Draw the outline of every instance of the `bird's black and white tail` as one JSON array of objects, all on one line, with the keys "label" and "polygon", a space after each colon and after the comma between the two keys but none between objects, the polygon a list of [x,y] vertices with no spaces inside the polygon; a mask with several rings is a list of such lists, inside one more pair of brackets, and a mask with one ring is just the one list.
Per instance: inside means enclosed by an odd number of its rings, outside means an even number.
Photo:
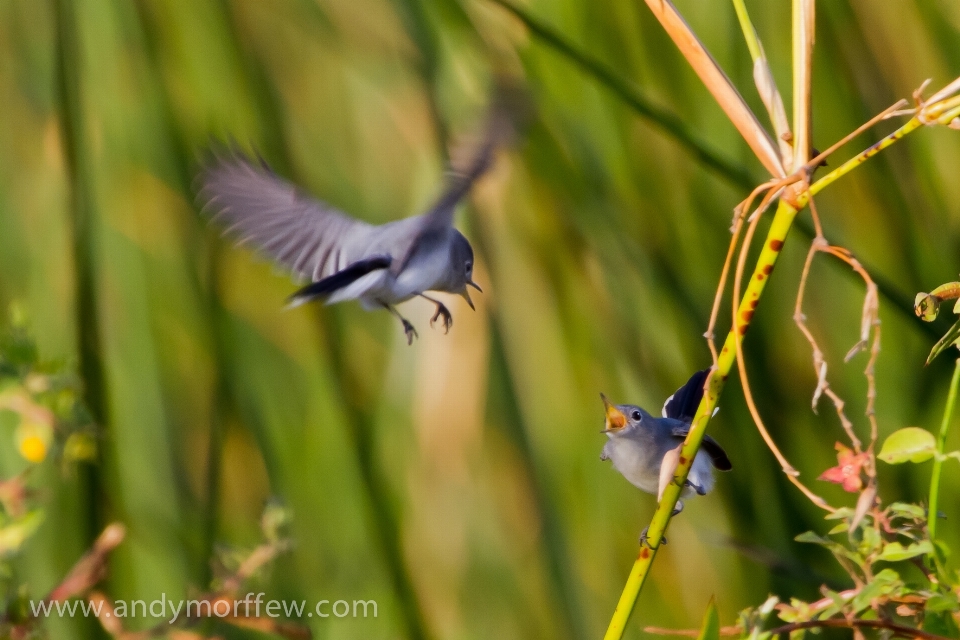
[{"label": "bird's black and white tail", "polygon": [[688,422],[692,421],[703,396],[705,383],[711,369],[695,372],[687,382],[665,401],[662,411],[662,416]]},{"label": "bird's black and white tail", "polygon": [[390,266],[392,259],[389,255],[377,255],[351,264],[344,269],[318,281],[305,286],[300,289],[288,298],[288,307],[293,308],[317,299],[325,299],[342,289],[352,284],[362,277],[374,271],[386,268]]}]

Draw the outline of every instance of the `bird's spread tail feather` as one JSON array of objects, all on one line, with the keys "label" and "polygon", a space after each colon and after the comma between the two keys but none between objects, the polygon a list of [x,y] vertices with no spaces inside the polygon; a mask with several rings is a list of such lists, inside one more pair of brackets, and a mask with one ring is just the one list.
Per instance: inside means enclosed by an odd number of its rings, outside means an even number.
[{"label": "bird's spread tail feather", "polygon": [[288,298],[287,308],[293,308],[317,299],[325,299],[371,272],[389,267],[392,260],[389,255],[378,255],[353,263],[344,269],[318,281],[305,286],[300,289]]}]

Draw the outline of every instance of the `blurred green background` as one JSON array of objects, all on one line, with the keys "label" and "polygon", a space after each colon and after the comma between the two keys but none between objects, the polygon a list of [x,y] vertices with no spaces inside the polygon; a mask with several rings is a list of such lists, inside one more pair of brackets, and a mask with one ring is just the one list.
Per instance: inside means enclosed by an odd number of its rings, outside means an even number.
[{"label": "blurred green background", "polygon": [[[603,634],[655,504],[600,460],[601,392],[654,410],[694,370],[710,364],[703,333],[729,237],[732,209],[765,174],[641,1],[532,0],[523,9],[677,119],[733,170],[716,169],[535,30],[489,0],[53,0],[0,2],[0,306],[24,310],[45,358],[65,359],[85,375],[89,405],[101,421],[100,463],[64,474],[52,459],[42,465],[46,521],[17,564],[17,576],[37,598],[54,586],[108,521],[125,522],[129,537],[113,555],[105,588],[111,598],[183,598],[207,588],[216,545],[251,547],[259,540],[259,516],[268,497],[278,497],[292,511],[295,548],[260,577],[256,586],[274,598],[378,600],[377,619],[305,619],[317,638],[593,638]],[[191,185],[196,160],[212,139],[234,138],[321,199],[374,223],[422,211],[440,191],[447,153],[478,130],[495,72],[522,76],[536,110],[524,139],[502,153],[458,218],[478,252],[478,312],[452,299],[455,324],[448,336],[427,326],[432,305],[413,301],[402,308],[421,333],[409,348],[394,317],[348,305],[282,310],[295,285],[270,265],[216,237],[195,210]],[[960,132],[920,130],[827,190],[816,200],[830,240],[848,247],[887,284],[878,382],[881,437],[902,426],[938,424],[952,358],[922,367],[928,350],[950,320],[926,327],[911,315],[912,297],[956,276],[960,243]],[[695,499],[673,524],[627,633],[639,638],[643,624],[693,628],[714,594],[724,623],[771,593],[814,597],[821,582],[843,587],[842,574],[823,550],[791,541],[805,529],[827,530],[820,513],[785,480],[746,413],[739,385],[730,385],[711,429],[735,464],[708,499]],[[815,145],[824,148],[931,77],[938,88],[960,73],[960,4],[950,0],[820,2],[814,80]],[[809,410],[815,379],[808,346],[792,322],[793,300],[809,237],[794,229],[745,347],[755,395],[772,434],[806,481],[836,505],[855,498],[814,478],[836,462],[832,444],[843,435],[831,406]],[[805,310],[831,364],[831,379],[865,437],[863,356],[844,366],[842,357],[858,337],[862,286],[844,266],[821,256],[815,265]],[[730,3],[683,0],[678,6],[759,114],[750,61]],[[789,1],[748,3],[786,100],[790,99]],[[882,498],[924,499],[929,467],[880,468]],[[939,535],[960,545],[960,472],[948,465],[940,503],[949,516]],[[50,621],[51,638],[95,637],[93,621]],[[885,122],[830,159],[832,167],[894,128]],[[256,637],[252,633],[216,626],[224,637]]]}]

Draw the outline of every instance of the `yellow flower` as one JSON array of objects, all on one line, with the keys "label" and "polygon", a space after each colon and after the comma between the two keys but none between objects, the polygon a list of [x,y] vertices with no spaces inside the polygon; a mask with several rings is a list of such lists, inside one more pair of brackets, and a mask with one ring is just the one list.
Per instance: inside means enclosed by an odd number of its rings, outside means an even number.
[{"label": "yellow flower", "polygon": [[49,425],[22,421],[15,431],[15,437],[19,452],[22,457],[31,463],[38,464],[46,458],[52,438],[52,430]]}]

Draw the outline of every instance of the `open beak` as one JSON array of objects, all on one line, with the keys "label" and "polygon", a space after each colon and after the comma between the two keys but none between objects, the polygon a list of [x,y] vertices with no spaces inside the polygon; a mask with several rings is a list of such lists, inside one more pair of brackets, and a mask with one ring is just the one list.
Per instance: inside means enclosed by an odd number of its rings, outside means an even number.
[{"label": "open beak", "polygon": [[[470,297],[469,292],[465,287],[461,294],[467,302],[471,309],[475,311],[475,307]],[[482,289],[476,283],[469,279],[466,283],[467,286],[471,286],[478,290],[478,291],[482,293]]]},{"label": "open beak", "polygon": [[471,309],[475,311],[475,306],[470,297],[469,292],[466,288],[460,294],[466,301]]},{"label": "open beak", "polygon": [[618,431],[626,426],[626,417],[616,406],[611,403],[603,393],[600,394],[605,406],[605,427],[600,433],[608,433]]}]

